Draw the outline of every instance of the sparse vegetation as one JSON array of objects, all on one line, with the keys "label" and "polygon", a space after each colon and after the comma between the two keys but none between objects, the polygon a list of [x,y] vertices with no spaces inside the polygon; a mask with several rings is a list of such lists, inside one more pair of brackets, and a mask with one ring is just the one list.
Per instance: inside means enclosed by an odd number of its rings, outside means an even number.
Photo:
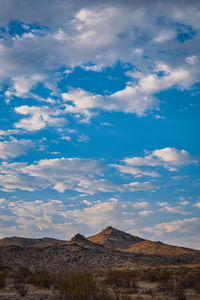
[{"label": "sparse vegetation", "polygon": [[1,296],[6,287],[5,282],[8,280],[10,286],[6,288],[15,291],[20,298],[31,297],[31,292],[38,293],[38,297],[33,296],[31,299],[80,300],[115,300],[148,299],[162,300],[165,299],[183,300],[187,299],[186,294],[190,291],[200,297],[200,268],[173,268],[169,266],[165,268],[143,268],[132,271],[128,270],[92,271],[94,272],[84,271],[71,271],[55,273],[42,270],[32,270],[22,267],[15,271],[9,270],[0,271],[0,279],[3,283],[0,292],[0,299],[4,300],[8,299]]},{"label": "sparse vegetation", "polygon": [[106,279],[104,281],[105,284],[111,285],[116,288],[132,288],[136,289],[137,287],[137,281],[135,276],[136,276],[134,272],[124,271],[119,271],[113,270],[115,271],[110,271],[107,275]]},{"label": "sparse vegetation", "polygon": [[86,272],[76,272],[78,273],[74,273],[66,275],[59,281],[57,283],[57,287],[59,290],[63,299],[76,300],[104,300],[108,299],[108,294],[106,289],[98,286],[96,281],[90,273]]},{"label": "sparse vegetation", "polygon": [[33,272],[29,275],[28,282],[38,287],[43,288],[50,288],[53,282],[52,281],[52,277],[48,272],[44,271],[37,271]]},{"label": "sparse vegetation", "polygon": [[0,271],[0,289],[4,288],[6,285],[6,281],[7,273],[3,271]]}]

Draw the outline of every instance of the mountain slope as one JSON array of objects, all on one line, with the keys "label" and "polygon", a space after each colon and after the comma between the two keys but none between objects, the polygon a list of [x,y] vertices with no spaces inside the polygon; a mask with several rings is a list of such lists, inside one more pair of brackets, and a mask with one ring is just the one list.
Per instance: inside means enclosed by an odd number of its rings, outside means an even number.
[{"label": "mountain slope", "polygon": [[189,254],[194,252],[195,250],[190,249],[181,247],[168,245],[160,242],[155,242],[147,240],[141,238],[124,232],[109,226],[103,230],[99,233],[95,235],[88,237],[88,240],[116,250],[131,253],[149,254],[162,255],[170,255]]},{"label": "mountain slope", "polygon": [[144,241],[144,239],[132,235],[109,226],[110,227],[107,227],[99,233],[95,235],[91,236],[87,238],[89,241],[97,243],[105,246],[108,247],[114,248],[114,249],[122,251],[132,246],[136,243]]}]

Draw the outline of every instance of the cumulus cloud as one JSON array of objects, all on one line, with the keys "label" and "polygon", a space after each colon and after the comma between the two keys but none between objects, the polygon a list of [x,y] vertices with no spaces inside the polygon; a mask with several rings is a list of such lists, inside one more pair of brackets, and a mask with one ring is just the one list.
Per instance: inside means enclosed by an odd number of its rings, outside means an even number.
[{"label": "cumulus cloud", "polygon": [[165,222],[157,224],[156,225],[143,228],[143,232],[148,232],[148,234],[152,234],[151,238],[155,239],[159,237],[159,239],[161,239],[167,243],[171,243],[171,244],[190,247],[190,248],[193,247],[197,249],[200,249],[199,237],[200,237],[199,233],[200,231],[200,218],[194,217],[192,218],[177,220],[169,222]]},{"label": "cumulus cloud", "polygon": [[115,168],[121,173],[128,174],[130,174],[136,177],[147,176],[153,177],[157,177],[160,175],[157,172],[148,170],[143,170],[145,169],[129,166],[125,165],[121,165],[113,164],[115,165],[111,165]]},{"label": "cumulus cloud", "polygon": [[[122,207],[120,202],[110,199],[109,200],[97,203],[89,203],[89,207],[85,207],[81,209],[77,208],[73,208],[60,200],[52,199],[47,200],[25,201],[21,200],[13,201],[8,201],[4,200],[6,208],[9,212],[9,216],[5,219],[1,218],[0,225],[1,223],[1,233],[2,237],[15,233],[16,235],[31,236],[44,236],[44,234],[54,236],[61,237],[62,239],[69,238],[75,233],[80,232],[84,233],[93,232],[93,233],[97,230],[101,230],[102,228],[111,224],[117,228],[120,220],[121,227],[135,224],[132,218],[133,214],[132,211],[125,214],[121,213],[127,209]],[[12,220],[12,225],[8,223]]]},{"label": "cumulus cloud", "polygon": [[43,159],[36,163],[29,165],[25,163],[12,163],[14,164],[3,163],[0,167],[0,172],[1,186],[4,191],[12,191],[16,189],[28,190],[29,191],[48,188],[52,188],[61,193],[67,190],[73,190],[82,193],[90,194],[92,195],[99,192],[105,193],[116,192],[123,192],[128,191],[132,192],[141,191],[149,191],[158,188],[157,184],[146,181],[138,181],[126,183],[118,183],[106,177],[104,173],[108,167],[103,161],[99,160],[75,158],[57,158],[53,159]]},{"label": "cumulus cloud", "polygon": [[[66,108],[66,112],[69,113],[82,114],[87,120],[94,114],[95,110],[100,109],[107,111],[114,111],[128,113],[133,113],[139,116],[143,116],[148,111],[154,109],[158,106],[158,100],[154,96],[155,93],[163,90],[169,89],[170,87],[177,86],[185,88],[188,88],[193,81],[192,75],[189,70],[182,68],[174,69],[163,63],[157,63],[154,72],[145,74],[138,72],[128,72],[127,74],[134,80],[134,84],[127,85],[124,89],[109,95],[104,96],[87,92],[79,88],[62,94],[63,99],[67,101]],[[163,76],[159,76],[159,72],[163,72]]]},{"label": "cumulus cloud", "polygon": [[[155,235],[160,236],[163,234],[168,234],[177,233],[178,235],[189,234],[187,233],[191,234],[191,232],[196,232],[197,228],[199,228],[200,224],[200,219],[195,217],[194,218],[188,219],[178,220],[170,222],[166,222],[154,225],[155,226],[145,228],[144,230],[149,232],[153,232]],[[195,230],[192,229],[196,228],[195,229]]]},{"label": "cumulus cloud", "polygon": [[0,130],[0,138],[7,136],[16,135],[22,133],[22,131],[17,129],[12,129],[8,130]]},{"label": "cumulus cloud", "polygon": [[149,203],[146,201],[139,201],[141,202],[136,202],[132,204],[133,207],[137,209],[146,208],[150,207],[149,206]]},{"label": "cumulus cloud", "polygon": [[[139,82],[135,87],[127,85],[125,89],[102,99],[99,94],[94,96],[101,99],[100,108],[110,110],[135,113],[141,116],[156,106],[158,101],[152,95],[161,90],[167,89],[175,85],[182,88],[187,88],[199,79],[198,52],[198,34],[186,43],[181,43],[176,39],[180,24],[185,24],[185,27],[191,26],[198,33],[199,29],[199,5],[197,1],[190,4],[183,1],[181,5],[164,1],[164,5],[158,1],[120,1],[106,1],[96,2],[75,0],[73,4],[69,1],[59,0],[56,4],[45,1],[40,5],[40,13],[38,10],[37,1],[33,4],[24,0],[21,0],[21,11],[15,0],[1,2],[2,11],[1,16],[2,27],[6,28],[6,33],[0,41],[1,62],[0,80],[10,79],[10,86],[6,92],[6,96],[24,97],[31,88],[38,82],[44,82],[48,86],[51,82],[56,80],[54,74],[61,66],[69,69],[75,66],[81,66],[86,70],[100,71],[103,67],[110,66],[119,61],[126,62],[136,66],[136,69],[141,71]],[[163,61],[163,51],[169,53],[163,65],[167,65],[168,69],[149,72],[149,63],[154,70],[156,61]],[[13,18],[19,22],[22,32],[9,34],[7,28]],[[186,56],[189,46],[194,44],[194,52],[192,56]],[[160,22],[161,16],[166,18],[167,22]],[[172,42],[175,50],[175,54],[171,51],[172,47]],[[164,72],[164,76],[159,76],[159,72]],[[180,53],[177,59],[176,52]],[[33,26],[35,22],[37,29]]]},{"label": "cumulus cloud", "polygon": [[152,210],[142,210],[144,211],[140,211],[138,214],[141,216],[147,216],[156,212]]},{"label": "cumulus cloud", "polygon": [[0,141],[0,158],[5,159],[9,158],[9,157],[13,158],[18,156],[26,154],[28,150],[34,147],[34,142],[30,140],[26,140],[24,139],[18,140],[13,138],[13,139],[6,141]]},{"label": "cumulus cloud", "polygon": [[28,77],[22,76],[12,78],[12,87],[10,88],[5,92],[5,96],[8,98],[12,97],[13,95],[19,97],[23,97],[27,96],[27,95],[34,85],[35,85],[39,82],[43,81],[44,77],[36,74],[37,75],[26,76]]},{"label": "cumulus cloud", "polygon": [[174,207],[166,205],[164,206],[159,210],[162,211],[163,211],[171,213],[176,213],[185,215],[188,213],[184,211],[182,207]]},{"label": "cumulus cloud", "polygon": [[190,56],[186,57],[185,61],[189,64],[193,65],[198,62],[198,60],[197,56]]},{"label": "cumulus cloud", "polygon": [[41,107],[22,105],[24,106],[15,107],[15,112],[19,114],[29,116],[26,118],[22,119],[18,122],[13,125],[17,128],[21,128],[28,131],[37,131],[37,130],[45,128],[47,126],[61,126],[65,124],[67,120],[64,118],[59,117],[59,115],[63,113],[58,109],[54,109],[50,108],[47,106],[39,106]]},{"label": "cumulus cloud", "polygon": [[139,157],[125,158],[124,161],[127,165],[132,166],[150,166],[152,167],[157,166],[161,166],[169,170],[170,171],[174,171],[178,167],[182,165],[194,164],[198,164],[199,161],[198,158],[192,156],[185,150],[179,150],[175,148],[173,148],[167,147],[162,149],[156,150],[149,152],[147,152],[147,155],[143,157]]}]

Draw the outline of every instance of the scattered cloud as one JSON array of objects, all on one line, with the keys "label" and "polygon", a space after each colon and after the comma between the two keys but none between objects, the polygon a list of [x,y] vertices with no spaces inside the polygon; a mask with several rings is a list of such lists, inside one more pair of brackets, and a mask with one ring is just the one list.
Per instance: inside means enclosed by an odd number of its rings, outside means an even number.
[{"label": "scattered cloud", "polygon": [[112,181],[107,178],[102,178],[105,176],[104,173],[108,167],[103,161],[99,160],[75,158],[57,158],[53,159],[44,159],[34,164],[19,163],[5,164],[5,163],[0,166],[0,172],[1,186],[4,191],[12,191],[16,189],[19,189],[31,191],[40,189],[51,188],[61,193],[62,193],[66,190],[73,190],[77,192],[92,195],[98,192],[106,193],[115,192],[123,192],[128,191],[132,192],[141,191],[150,191],[158,188],[157,184],[146,181],[142,182],[137,181],[126,183],[119,183]]},{"label": "scattered cloud", "polygon": [[15,112],[22,115],[27,115],[28,117],[21,120],[13,125],[17,128],[21,128],[28,131],[36,131],[44,128],[48,125],[49,126],[61,126],[65,124],[67,120],[64,118],[60,118],[59,116],[62,112],[59,110],[52,109],[47,106],[39,106],[41,107],[33,106],[29,106],[25,105],[23,106],[15,107]]},{"label": "scattered cloud", "polygon": [[143,229],[144,233],[146,231],[149,235],[151,232],[151,238],[156,239],[159,237],[161,240],[171,244],[189,247],[189,248],[193,247],[197,249],[200,249],[199,239],[200,237],[199,233],[200,231],[200,218],[196,217],[185,219],[170,221],[172,222],[165,222],[144,228]]},{"label": "scattered cloud", "polygon": [[197,56],[188,56],[190,57],[186,57],[185,61],[189,64],[193,65],[198,62],[198,60]]},{"label": "scattered cloud", "polygon": [[157,172],[153,171],[145,170],[141,168],[134,167],[125,165],[121,165],[115,164],[113,165],[111,165],[115,168],[121,173],[130,174],[136,177],[148,176],[153,177],[159,177],[159,174]]},{"label": "scattered cloud", "polygon": [[164,207],[162,206],[168,206],[168,202],[157,202],[158,206]]},{"label": "scattered cloud", "polygon": [[27,77],[23,76],[20,76],[12,78],[12,87],[11,87],[5,92],[5,96],[8,98],[10,98],[13,96],[22,97],[26,97],[34,85],[35,85],[39,82],[42,82],[44,79],[44,77],[38,74],[39,75],[35,74],[37,75],[32,75]]},{"label": "scattered cloud", "polygon": [[128,158],[124,159],[124,161],[127,165],[136,166],[150,166],[152,167],[157,166],[161,166],[169,170],[170,171],[175,171],[177,167],[181,166],[182,165],[194,164],[198,164],[199,160],[195,157],[191,156],[186,150],[179,150],[175,148],[173,148],[167,147],[162,149],[151,151],[152,152],[147,152],[147,155],[143,157],[136,157]]},{"label": "scattered cloud", "polygon": [[174,213],[186,215],[188,213],[184,211],[182,207],[173,207],[166,205],[168,206],[164,206],[159,210],[161,211],[165,211],[170,213]]},{"label": "scattered cloud", "polygon": [[31,140],[27,140],[23,139],[19,140],[12,138],[11,140],[5,141],[0,142],[0,158],[3,159],[13,158],[18,156],[26,154],[28,150],[29,150],[34,147],[34,142]]},{"label": "scattered cloud", "polygon": [[192,231],[191,232],[192,227],[199,227],[200,225],[200,219],[195,217],[194,218],[188,219],[179,220],[157,224],[151,227],[148,227],[144,229],[146,231],[155,233],[158,236],[163,235],[161,234],[165,233],[169,234],[175,232],[179,232],[179,234],[187,233],[191,233]]},{"label": "scattered cloud", "polygon": [[133,208],[139,209],[144,208],[148,208],[149,207],[149,203],[146,201],[139,201],[141,202],[136,202],[132,204]]},{"label": "scattered cloud", "polygon": [[156,212],[152,210],[144,210],[137,213],[141,216],[147,216]]}]

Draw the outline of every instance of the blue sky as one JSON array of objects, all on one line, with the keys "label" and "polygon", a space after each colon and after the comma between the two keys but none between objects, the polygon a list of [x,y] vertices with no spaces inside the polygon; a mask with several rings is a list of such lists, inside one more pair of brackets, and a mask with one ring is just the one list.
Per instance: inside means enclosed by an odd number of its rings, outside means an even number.
[{"label": "blue sky", "polygon": [[200,72],[200,1],[128,1],[117,0],[100,1],[82,0],[68,1],[60,0],[54,1],[0,0],[1,7],[0,18],[0,105],[1,112],[0,127],[0,237],[9,236],[43,237],[48,236],[67,239],[77,232],[87,235],[93,234],[109,225],[149,239],[200,249],[200,190],[199,167],[200,157],[199,120],[200,106],[199,102]]}]

